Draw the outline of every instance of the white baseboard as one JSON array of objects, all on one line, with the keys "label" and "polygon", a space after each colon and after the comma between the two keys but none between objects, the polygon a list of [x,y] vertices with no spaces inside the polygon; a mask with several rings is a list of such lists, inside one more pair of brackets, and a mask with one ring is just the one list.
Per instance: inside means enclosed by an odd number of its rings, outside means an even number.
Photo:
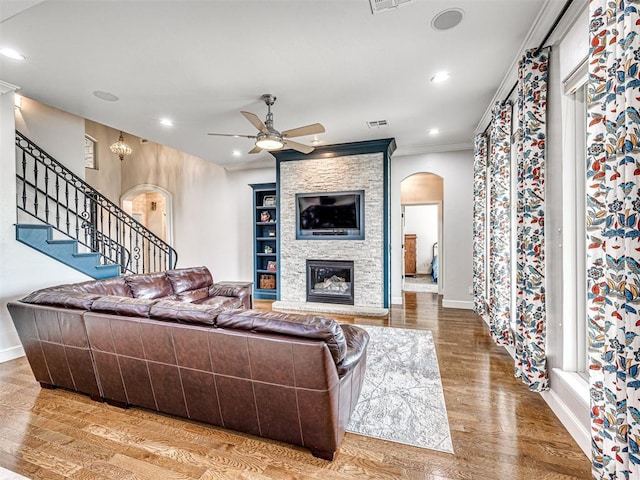
[{"label": "white baseboard", "polygon": [[23,348],[20,344],[19,346],[11,347],[0,351],[0,363],[6,362],[26,355]]},{"label": "white baseboard", "polygon": [[443,299],[443,300],[442,304],[444,308],[453,308],[462,309],[473,310],[473,302],[471,301],[455,301]]},{"label": "white baseboard", "polygon": [[[541,393],[542,397],[570,434],[587,457],[591,458],[591,437],[589,429],[589,388],[587,382],[579,378],[575,372],[565,372],[559,369],[553,369],[550,378],[552,389]],[[576,414],[576,410],[584,416],[582,423]]]},{"label": "white baseboard", "polygon": [[401,296],[399,297],[392,297],[391,299],[391,303],[394,305],[402,305],[403,303],[403,297]]}]

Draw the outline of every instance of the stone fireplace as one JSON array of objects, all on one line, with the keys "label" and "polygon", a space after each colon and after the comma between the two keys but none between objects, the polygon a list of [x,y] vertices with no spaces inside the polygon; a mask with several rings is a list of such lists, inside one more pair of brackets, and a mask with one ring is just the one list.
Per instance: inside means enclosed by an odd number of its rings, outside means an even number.
[{"label": "stone fireplace", "polygon": [[[279,263],[280,297],[271,307],[275,310],[294,310],[349,314],[384,315],[388,313],[388,264],[389,260],[388,193],[388,173],[390,156],[395,148],[393,138],[373,141],[318,147],[311,153],[306,155],[290,150],[275,153],[277,165],[279,212]],[[298,239],[297,230],[298,206],[297,195],[340,193],[355,191],[362,192],[362,234],[359,238],[315,235]],[[309,263],[320,259],[350,263],[351,267],[337,266],[337,272],[324,275],[326,266],[321,266],[315,278],[310,278]]]},{"label": "stone fireplace", "polygon": [[306,286],[307,302],[334,303],[352,305],[354,304],[354,278],[353,271],[354,265],[353,261],[313,260],[306,260],[307,279]]}]

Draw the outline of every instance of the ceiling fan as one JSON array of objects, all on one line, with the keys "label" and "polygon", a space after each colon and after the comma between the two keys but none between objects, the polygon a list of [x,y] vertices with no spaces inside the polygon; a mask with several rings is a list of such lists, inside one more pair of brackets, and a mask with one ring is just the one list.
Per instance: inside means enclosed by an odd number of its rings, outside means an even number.
[{"label": "ceiling fan", "polygon": [[268,112],[264,124],[258,116],[250,112],[242,111],[240,112],[258,131],[257,135],[224,134],[214,133],[209,133],[209,135],[220,136],[227,136],[239,138],[251,138],[256,140],[254,148],[247,153],[251,154],[258,153],[263,150],[272,151],[288,148],[307,154],[313,151],[314,147],[290,140],[290,138],[322,133],[326,132],[324,128],[320,123],[317,123],[280,132],[273,127],[273,115],[271,112],[271,106],[276,102],[276,97],[270,94],[265,94],[260,97],[268,107]]}]

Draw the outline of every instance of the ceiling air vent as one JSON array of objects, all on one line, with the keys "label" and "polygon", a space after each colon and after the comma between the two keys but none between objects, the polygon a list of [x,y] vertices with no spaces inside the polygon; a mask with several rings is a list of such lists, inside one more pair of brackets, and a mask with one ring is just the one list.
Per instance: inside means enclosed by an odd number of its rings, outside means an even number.
[{"label": "ceiling air vent", "polygon": [[386,11],[393,10],[400,6],[410,3],[414,3],[416,0],[369,0],[371,8],[372,14],[377,14]]},{"label": "ceiling air vent", "polygon": [[387,120],[377,120],[375,121],[366,121],[367,125],[370,129],[386,127],[388,124]]}]

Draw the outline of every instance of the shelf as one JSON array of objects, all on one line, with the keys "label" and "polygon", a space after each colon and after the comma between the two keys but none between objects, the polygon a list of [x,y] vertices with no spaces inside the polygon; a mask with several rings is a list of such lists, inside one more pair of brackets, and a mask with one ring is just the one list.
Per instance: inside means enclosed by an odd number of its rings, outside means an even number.
[{"label": "shelf", "polygon": [[256,206],[256,209],[259,210],[275,210],[278,208],[275,205],[273,206]]},{"label": "shelf", "polygon": [[256,272],[261,273],[266,273],[276,275],[277,273],[277,271],[272,270],[260,269],[256,269]]},{"label": "shelf", "polygon": [[[267,265],[277,265],[279,257],[279,238],[277,237],[278,223],[277,187],[276,183],[261,183],[250,185],[253,190],[253,221],[255,225],[253,229],[253,273],[254,279],[253,286],[254,298],[277,300],[279,296],[279,272],[275,270],[268,270]],[[268,281],[262,283],[267,286],[274,285],[274,288],[260,288],[261,277],[268,274]],[[273,205],[264,205],[265,200],[274,201]],[[268,246],[274,251],[267,253],[263,250]]]},{"label": "shelf", "polygon": [[275,221],[272,221],[268,222],[256,222],[256,225],[271,225],[275,226],[276,224],[276,222]]},{"label": "shelf", "polygon": [[260,256],[265,256],[275,257],[276,255],[276,253],[275,252],[271,253],[265,253],[259,252],[255,255]]},{"label": "shelf", "polygon": [[275,237],[256,237],[256,240],[263,241],[273,241],[277,240],[277,237],[273,236]]},{"label": "shelf", "polygon": [[255,290],[258,292],[271,293],[275,293],[277,289],[275,288],[271,289],[261,288],[256,288]]}]

